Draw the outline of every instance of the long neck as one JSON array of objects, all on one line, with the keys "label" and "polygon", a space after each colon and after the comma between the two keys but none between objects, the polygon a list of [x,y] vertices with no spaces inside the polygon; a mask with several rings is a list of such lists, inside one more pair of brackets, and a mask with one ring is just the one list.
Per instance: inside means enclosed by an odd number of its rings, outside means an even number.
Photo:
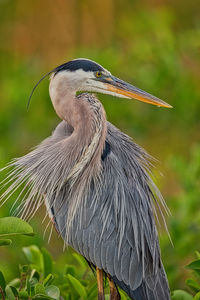
[{"label": "long neck", "polygon": [[50,93],[52,102],[55,110],[58,116],[72,126],[74,130],[70,141],[72,149],[74,148],[74,159],[76,163],[70,174],[74,177],[84,169],[86,165],[90,162],[90,167],[99,168],[101,156],[104,146],[105,142],[107,127],[105,112],[101,104],[96,97],[90,94],[81,94],[77,96],[69,89],[62,86],[56,90],[56,97],[50,85]]},{"label": "long neck", "polygon": [[66,155],[68,163],[68,173],[61,183],[61,187],[67,187],[65,190],[66,195],[64,199],[61,195],[58,201],[56,211],[64,210],[64,204],[67,196],[67,206],[65,218],[66,225],[64,235],[65,241],[67,241],[70,236],[70,229],[74,221],[74,217],[78,215],[78,226],[81,226],[83,218],[86,215],[87,199],[90,192],[91,183],[95,182],[96,186],[100,187],[102,171],[101,157],[105,143],[107,128],[107,123],[104,108],[94,95],[85,93],[78,96],[75,96],[73,92],[68,89],[64,94],[60,94],[57,89],[56,98],[51,96],[53,105],[58,115],[74,128],[73,132],[70,137],[66,139],[65,143],[70,154]]}]

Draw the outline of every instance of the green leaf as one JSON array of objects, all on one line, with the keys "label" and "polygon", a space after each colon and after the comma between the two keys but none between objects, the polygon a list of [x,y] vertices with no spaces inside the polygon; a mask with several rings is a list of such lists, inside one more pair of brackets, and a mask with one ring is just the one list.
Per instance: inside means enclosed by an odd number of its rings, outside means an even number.
[{"label": "green leaf", "polygon": [[191,278],[190,278],[186,280],[186,283],[193,291],[198,292],[200,291],[200,286],[196,281]]},{"label": "green leaf", "polygon": [[172,300],[191,300],[193,299],[192,295],[188,293],[183,290],[176,290],[172,292],[171,297]]},{"label": "green leaf", "polygon": [[38,300],[52,300],[52,298],[46,295],[39,295],[39,294],[35,296],[31,299]]},{"label": "green leaf", "polygon": [[0,239],[0,246],[4,246],[9,245],[13,242],[9,239]]},{"label": "green leaf", "polygon": [[40,271],[43,272],[44,268],[43,260],[43,256],[41,252],[37,246],[35,245],[30,245],[32,246],[22,248],[23,251],[25,255],[29,262],[37,266]]},{"label": "green leaf", "polygon": [[5,291],[6,283],[3,273],[0,271],[0,286],[3,290],[4,291]]},{"label": "green leaf", "polygon": [[31,286],[28,276],[26,279],[26,288],[28,295],[31,295]]},{"label": "green leaf", "polygon": [[83,299],[87,299],[87,292],[85,287],[81,284],[79,280],[78,280],[74,277],[72,275],[68,274],[67,276],[70,282],[73,286],[74,288],[77,292]]},{"label": "green leaf", "polygon": [[195,252],[197,259],[200,259],[200,252],[199,251],[195,251]]},{"label": "green leaf", "polygon": [[6,298],[9,300],[15,300],[15,295],[14,295],[12,290],[10,286],[7,285],[5,289],[6,293]]},{"label": "green leaf", "polygon": [[49,284],[54,280],[54,276],[52,274],[48,274],[48,276],[44,279],[43,284],[45,286],[51,285]]},{"label": "green leaf", "polygon": [[18,288],[20,285],[20,279],[18,278],[16,278],[12,280],[8,283],[9,286]]},{"label": "green leaf", "polygon": [[199,292],[194,296],[193,300],[200,300],[200,292]]},{"label": "green leaf", "polygon": [[19,294],[19,299],[21,300],[22,299],[26,299],[24,300],[28,299],[28,293],[25,291],[20,291]]},{"label": "green leaf", "polygon": [[17,297],[18,297],[18,292],[16,288],[12,286],[10,286],[11,289],[14,296]]},{"label": "green leaf", "polygon": [[29,265],[19,265],[19,269],[21,274],[26,274],[29,270]]},{"label": "green leaf", "polygon": [[54,299],[59,300],[60,296],[60,291],[58,287],[53,285],[49,285],[51,286],[48,286],[45,288],[46,294],[50,297]]},{"label": "green leaf", "polygon": [[187,265],[187,266],[185,267],[193,270],[197,270],[195,269],[199,270],[200,268],[200,259],[199,259],[197,260],[196,260]]},{"label": "green leaf", "polygon": [[38,279],[35,277],[33,277],[29,279],[29,282],[30,286],[36,286],[34,285],[38,283]]},{"label": "green leaf", "polygon": [[31,272],[30,276],[30,280],[34,279],[33,280],[35,281],[35,279],[38,283],[40,279],[40,274],[36,269],[32,269]]},{"label": "green leaf", "polygon": [[44,284],[37,283],[34,288],[35,294],[35,295],[39,295],[37,294],[41,295],[45,295],[46,294],[45,289],[43,285]]},{"label": "green leaf", "polygon": [[75,252],[72,254],[73,256],[82,267],[87,268],[88,266],[87,262],[85,262],[87,261],[83,258],[84,257],[79,254]]},{"label": "green leaf", "polygon": [[88,293],[88,300],[92,300],[97,298],[98,292],[97,287],[97,283],[96,282],[89,288]]},{"label": "green leaf", "polygon": [[34,235],[32,227],[26,222],[23,220],[19,218],[13,217],[3,217],[5,218],[0,218],[0,237],[17,235],[21,234],[26,235]]},{"label": "green leaf", "polygon": [[41,249],[41,250],[43,257],[44,270],[44,274],[45,278],[48,274],[52,273],[52,257],[48,251],[44,248]]},{"label": "green leaf", "polygon": [[128,298],[124,291],[123,291],[119,289],[120,297],[121,295],[121,300],[127,300]]},{"label": "green leaf", "polygon": [[76,274],[75,269],[76,268],[72,265],[67,265],[67,263],[64,267],[64,273],[63,271],[64,275],[72,274],[70,275],[74,276]]}]

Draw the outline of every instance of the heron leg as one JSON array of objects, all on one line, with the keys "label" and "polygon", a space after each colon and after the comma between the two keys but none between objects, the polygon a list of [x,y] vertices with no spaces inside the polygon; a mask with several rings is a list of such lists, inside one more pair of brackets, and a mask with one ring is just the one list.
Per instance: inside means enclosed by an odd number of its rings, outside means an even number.
[{"label": "heron leg", "polygon": [[105,300],[104,294],[103,279],[103,270],[102,270],[98,268],[96,268],[97,279],[98,289],[98,300]]},{"label": "heron leg", "polygon": [[109,283],[110,291],[110,300],[120,300],[121,298],[121,297],[118,291],[117,287],[111,278],[109,274],[107,274],[108,279]]}]

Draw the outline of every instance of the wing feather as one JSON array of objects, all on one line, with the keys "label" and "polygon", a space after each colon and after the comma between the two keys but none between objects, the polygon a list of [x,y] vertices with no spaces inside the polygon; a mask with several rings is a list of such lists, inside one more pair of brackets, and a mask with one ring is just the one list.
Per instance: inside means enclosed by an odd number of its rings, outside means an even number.
[{"label": "wing feather", "polygon": [[[130,246],[126,245],[123,250],[123,253],[121,259],[121,268],[120,272],[122,275],[122,279],[124,283],[125,281],[125,284],[129,284],[129,268],[126,267],[130,264],[131,257],[131,253],[132,249],[131,250]],[[113,275],[112,273],[111,275]]]},{"label": "wing feather", "polygon": [[[64,240],[66,239],[66,230],[68,230],[67,242],[78,252],[84,256],[91,263],[109,273],[113,278],[130,296],[134,295],[135,299],[169,299],[168,283],[162,266],[160,263],[160,252],[154,214],[157,205],[159,205],[159,193],[157,199],[155,193],[157,190],[148,174],[147,170],[150,164],[148,161],[148,155],[127,136],[108,122],[108,130],[106,140],[107,145],[109,145],[109,152],[103,157],[100,178],[100,182],[91,182],[90,186],[86,187],[88,192],[83,200],[82,207],[76,210],[76,214],[69,229],[68,227],[67,213],[69,208],[68,201],[70,193],[67,183],[57,192],[52,191],[47,197],[46,205],[50,207],[49,211],[53,211],[57,226],[57,228]],[[61,122],[45,145],[40,146],[29,156],[37,162],[37,156],[49,151],[49,147],[57,140],[61,142],[65,137],[70,135],[72,130],[65,122]],[[166,298],[159,298],[161,294]],[[161,205],[164,199],[160,199]],[[142,294],[145,298],[139,298]],[[23,164],[24,160],[18,161]],[[29,158],[27,155],[26,162]]]},{"label": "wing feather", "polygon": [[114,263],[113,254],[113,250],[116,245],[115,245],[114,241],[111,240],[108,244],[107,248],[106,246],[105,264],[107,266],[107,270],[110,275],[113,276],[115,274],[114,269]]}]

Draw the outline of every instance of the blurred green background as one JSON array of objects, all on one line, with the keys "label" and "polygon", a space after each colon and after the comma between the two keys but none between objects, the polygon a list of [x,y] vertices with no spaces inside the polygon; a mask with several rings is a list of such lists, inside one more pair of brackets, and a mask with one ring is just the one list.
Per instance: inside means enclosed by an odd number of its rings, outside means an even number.
[{"label": "blurred green background", "polygon": [[[34,93],[29,111],[26,108],[29,95],[34,85],[44,74],[60,64],[77,57],[86,57],[98,62],[117,76],[159,97],[172,105],[174,109],[162,109],[135,101],[125,100],[99,95],[106,110],[108,120],[128,134],[158,160],[154,171],[157,183],[171,211],[171,216],[166,219],[174,246],[172,246],[165,232],[160,228],[162,256],[169,280],[171,289],[185,288],[185,280],[189,271],[183,267],[193,258],[195,250],[200,250],[200,108],[200,11],[199,1],[163,0],[106,0],[30,1],[22,0],[16,1],[0,0],[0,168],[5,166],[12,158],[24,155],[51,133],[59,121],[52,107],[48,92],[48,80],[43,81]],[[70,251],[63,251],[63,243],[54,231],[50,244],[47,237],[42,237],[46,226],[42,222],[45,212],[44,207],[31,222],[37,235],[33,238],[27,237],[16,239],[13,246],[0,249],[0,267],[9,279],[18,272],[18,262],[24,263],[25,259],[21,251],[22,246],[35,243],[40,246],[45,246],[52,254],[58,268],[62,268],[63,264],[74,261]],[[7,216],[14,197],[0,209],[0,216]],[[1,179],[5,178],[5,173],[0,173]]]}]

